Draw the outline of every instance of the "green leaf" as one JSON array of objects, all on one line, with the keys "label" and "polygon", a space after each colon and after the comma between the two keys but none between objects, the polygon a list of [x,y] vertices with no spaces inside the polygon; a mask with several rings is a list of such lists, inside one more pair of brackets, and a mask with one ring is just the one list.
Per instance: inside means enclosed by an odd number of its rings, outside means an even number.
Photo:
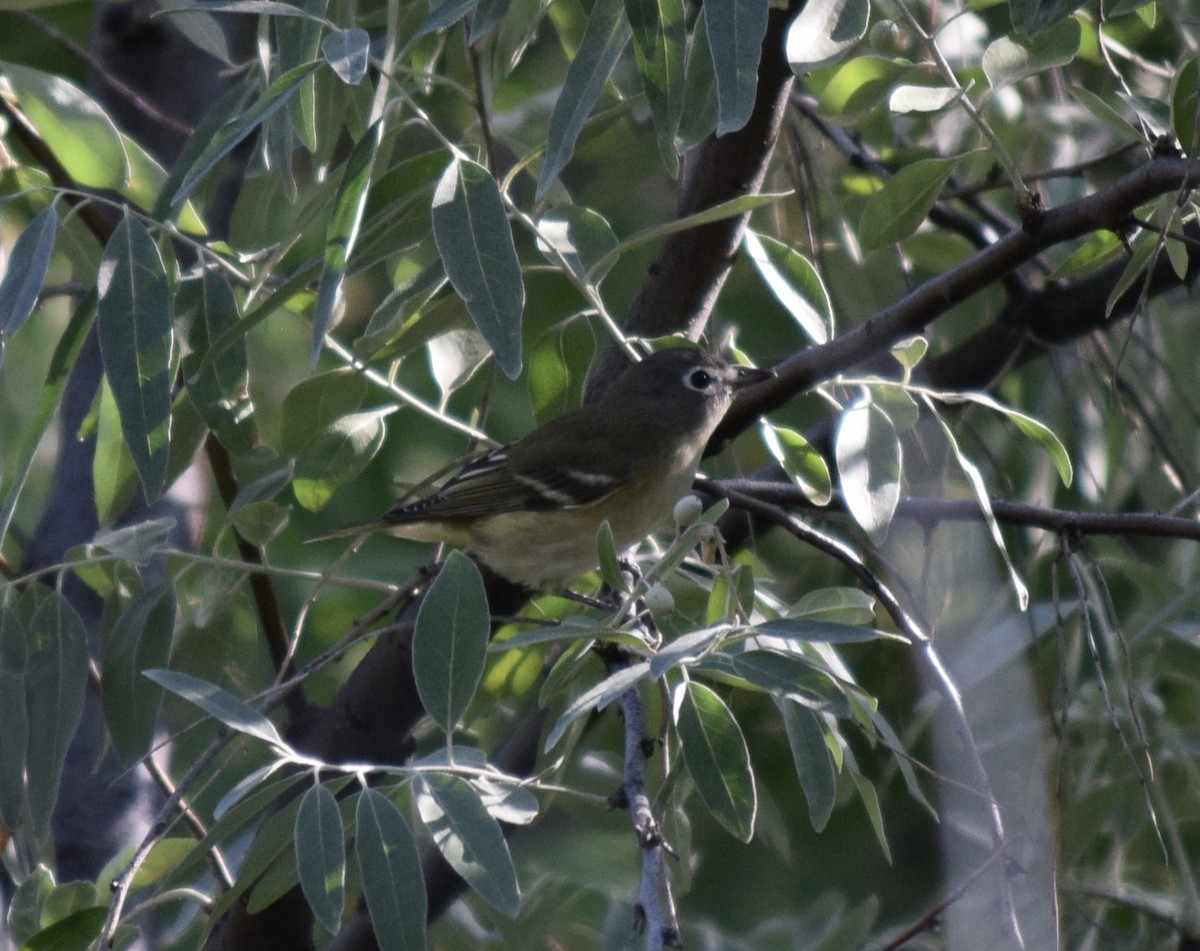
[{"label": "green leaf", "polygon": [[101,669],[102,699],[106,726],[123,764],[133,765],[150,752],[162,697],[162,689],[142,676],[142,670],[164,666],[169,663],[175,622],[176,602],[173,587],[167,582],[136,598],[123,613],[105,639]]},{"label": "green leaf", "polygon": [[23,432],[16,458],[7,475],[7,487],[0,510],[0,542],[6,538],[17,504],[44,435],[55,420],[55,414],[69,376],[81,349],[95,312],[96,303],[94,293],[89,292],[82,300],[58,339],[38,401],[31,415],[24,421]]},{"label": "green leaf", "polygon": [[593,271],[609,267],[613,261],[634,248],[676,233],[739,215],[748,215],[751,211],[774,204],[783,198],[789,197],[793,192],[779,193],[748,194],[712,206],[696,213],[646,228],[621,241],[617,248],[607,254],[593,266]]},{"label": "green leaf", "polygon": [[688,43],[683,96],[683,108],[677,132],[677,151],[682,154],[713,132],[718,120],[718,103],[712,56],[707,37],[705,19],[701,15],[696,20]]},{"label": "green leaf", "polygon": [[789,27],[786,42],[786,57],[793,71],[799,74],[807,73],[818,67],[831,64],[842,58],[866,34],[870,12],[868,0],[808,0]]},{"label": "green leaf", "polygon": [[1147,234],[1135,241],[1133,251],[1123,271],[1110,292],[1106,302],[1105,316],[1110,317],[1120,299],[1139,282],[1147,278],[1149,264],[1158,242],[1157,236]]},{"label": "green leaf", "polygon": [[156,244],[140,222],[127,213],[115,230],[103,254],[98,279],[98,331],[104,369],[118,407],[123,432],[148,503],[157,499],[163,490],[168,464],[172,397],[171,358],[173,343],[169,280]]},{"label": "green leaf", "polygon": [[9,929],[9,939],[17,946],[23,948],[27,942],[40,927],[42,911],[49,896],[55,887],[53,876],[44,864],[39,864],[12,893],[5,922]]},{"label": "green leaf", "polygon": [[470,25],[469,43],[474,46],[483,38],[488,31],[503,19],[511,4],[512,0],[478,0],[477,6]]},{"label": "green leaf", "polygon": [[786,617],[760,622],[752,627],[756,633],[794,640],[837,644],[860,643],[893,636],[873,628],[836,621],[811,618]]},{"label": "green leaf", "polygon": [[104,905],[93,905],[74,912],[35,934],[22,947],[22,951],[80,951],[91,946],[99,935],[107,916],[108,908]]},{"label": "green leaf", "polygon": [[12,87],[21,110],[76,184],[91,188],[120,190],[129,178],[128,159],[116,125],[99,104],[78,87],[63,78],[11,62],[4,62],[2,71]]},{"label": "green leaf", "polygon": [[819,832],[823,830],[833,810],[836,793],[836,775],[833,761],[826,743],[820,715],[800,704],[782,697],[776,697],[776,704],[781,712],[790,750],[808,804],[810,820],[815,831]]},{"label": "green leaf", "polygon": [[53,590],[47,591],[28,624],[24,683],[29,736],[34,741],[29,745],[26,761],[27,802],[32,816],[34,838],[46,834],[58,794],[67,751],[83,711],[88,665],[87,635],[82,622],[62,595]]},{"label": "green leaf", "polygon": [[592,9],[577,50],[569,66],[549,122],[544,157],[536,191],[536,199],[541,200],[573,154],[576,142],[583,125],[599,98],[617,61],[632,35],[621,0],[597,0]]},{"label": "green leaf", "polygon": [[769,0],[706,0],[703,8],[716,85],[719,115],[716,132],[718,136],[741,129],[751,117],[758,88],[758,69],[762,45],[767,26]]},{"label": "green leaf", "polygon": [[235,731],[260,739],[280,749],[288,749],[287,745],[272,722],[243,701],[215,685],[180,671],[158,668],[143,671],[143,675],[162,687],[194,704]]},{"label": "green leaf", "polygon": [[881,248],[910,236],[923,223],[962,156],[945,159],[928,159],[917,161],[901,169],[866,201],[858,233],[867,250]]},{"label": "green leaf", "polygon": [[280,425],[280,448],[284,455],[290,457],[299,456],[314,439],[339,419],[360,410],[368,391],[368,385],[363,376],[347,368],[331,371],[303,380],[290,390],[284,400]]},{"label": "green leaf", "polygon": [[320,48],[323,57],[339,78],[348,85],[356,86],[365,78],[369,62],[370,35],[364,30],[359,28],[333,30],[323,40]]},{"label": "green leaf", "polygon": [[711,813],[726,829],[743,842],[749,842],[753,835],[757,798],[754,778],[744,737],[730,710],[712,689],[702,684],[692,682],[679,686],[677,725],[685,763],[703,800]]},{"label": "green leaf", "polygon": [[549,750],[555,745],[569,726],[577,719],[595,710],[602,710],[626,690],[632,687],[649,673],[650,666],[649,662],[638,662],[622,668],[602,680],[574,699],[567,707],[546,738],[544,749]]},{"label": "green leaf", "polygon": [[1197,139],[1197,127],[1196,118],[1200,93],[1200,64],[1195,56],[1188,58],[1172,79],[1170,99],[1171,111],[1171,127],[1182,150],[1189,155],[1194,155],[1200,143]]},{"label": "green leaf", "polygon": [[1064,487],[1069,487],[1073,479],[1073,469],[1070,457],[1063,443],[1051,429],[1039,420],[1000,403],[986,394],[972,391],[953,394],[954,398],[976,403],[1000,413],[1010,420],[1022,434],[1033,441],[1048,453],[1054,463]]},{"label": "green leaf", "polygon": [[52,203],[36,216],[18,237],[9,256],[3,278],[0,282],[0,338],[14,334],[29,317],[37,303],[49,266],[58,224],[58,215]]},{"label": "green leaf", "polygon": [[325,337],[332,323],[334,308],[341,291],[346,272],[347,261],[355,246],[365,206],[375,160],[383,134],[383,119],[374,123],[356,144],[349,157],[336,195],[326,234],[323,267],[314,309],[312,342],[310,356],[311,367],[315,368]]},{"label": "green leaf", "polygon": [[739,652],[731,650],[712,653],[693,669],[712,679],[721,680],[741,689],[748,686],[768,693],[782,695],[841,717],[849,717],[851,710],[842,688],[832,676],[802,654],[762,649]]},{"label": "green leaf", "polygon": [[623,579],[617,551],[610,523],[605,519],[601,524],[597,534],[597,545],[601,577],[605,584],[615,591],[623,591],[625,586]]},{"label": "green leaf", "polygon": [[96,548],[110,553],[139,567],[144,567],[161,548],[168,543],[176,525],[175,518],[165,517],[141,521],[118,529],[99,529],[90,543]]},{"label": "green leaf", "polygon": [[0,604],[0,722],[5,726],[0,731],[0,824],[15,830],[19,825],[24,804],[26,759],[29,734],[25,677],[29,648],[26,631],[15,611],[6,604]]},{"label": "green leaf", "polygon": [[391,802],[379,792],[368,788],[361,793],[357,807],[355,848],[361,874],[363,890],[376,938],[382,951],[425,951],[427,900],[420,859],[411,831],[404,819]]},{"label": "green leaf", "polygon": [[[1089,111],[1093,116],[1103,122],[1123,139],[1134,142],[1143,142],[1145,138],[1141,131],[1128,121],[1105,100],[1091,90],[1081,86],[1069,85],[1066,91]],[[1192,108],[1195,109],[1195,60],[1191,59],[1182,69],[1180,76],[1191,67],[1193,78]],[[1175,101],[1173,97],[1172,106],[1174,115]]]},{"label": "green leaf", "polygon": [[888,100],[888,109],[895,114],[930,114],[939,112],[957,101],[964,93],[962,88],[937,86],[909,85],[900,85],[893,90]]},{"label": "green leaf", "polygon": [[482,578],[475,564],[466,555],[451,551],[421,604],[417,617],[413,638],[413,671],[419,695],[426,710],[447,734],[451,733],[473,696],[483,671],[490,628],[490,613]]},{"label": "green leaf", "polygon": [[673,177],[677,177],[679,164],[676,137],[682,113],[684,100],[686,34],[685,13],[682,0],[625,0],[625,11],[632,30],[635,54],[656,131],[659,151],[668,172]]},{"label": "green leaf", "polygon": [[183,358],[182,365],[188,397],[203,421],[232,455],[237,456],[250,453],[257,445],[258,437],[253,404],[250,398],[248,352],[245,338],[239,337],[211,360],[206,359],[215,341],[238,323],[238,308],[229,284],[213,270],[205,270],[198,280],[185,282],[180,288],[176,302],[177,311],[182,318],[191,317],[188,335],[189,353]]},{"label": "green leaf", "polygon": [[440,773],[429,773],[420,778],[416,790],[416,804],[422,819],[439,850],[457,873],[490,905],[509,917],[514,917],[520,906],[520,894],[514,864],[499,823],[488,812],[475,788],[461,777]]},{"label": "green leaf", "polygon": [[878,543],[886,537],[899,499],[902,458],[901,444],[888,417],[864,396],[850,405],[842,413],[835,436],[834,450],[841,488],[848,509],[862,528]]},{"label": "green leaf", "polygon": [[859,770],[856,765],[852,765],[849,772],[861,799],[877,839],[886,859],[890,863],[892,859],[885,832],[882,813],[877,793],[875,789],[870,782]]},{"label": "green leaf", "polygon": [[791,617],[824,617],[829,620],[836,620],[852,624],[869,624],[874,620],[875,598],[869,594],[856,588],[834,586],[808,592],[797,601],[787,613]]},{"label": "green leaf", "polygon": [[137,493],[138,479],[136,468],[121,426],[120,412],[108,381],[102,378],[94,408],[95,430],[95,449],[92,460],[92,472],[95,506],[101,524],[108,525],[113,523],[129,510]]},{"label": "green leaf", "polygon": [[478,164],[465,159],[455,159],[446,169],[436,188],[432,206],[432,218],[435,241],[450,281],[465,303],[475,325],[490,345],[500,368],[514,380],[522,370],[521,341],[521,320],[525,297],[522,275],[500,191],[488,171]]},{"label": "green leaf", "polygon": [[1043,32],[1026,31],[1030,36],[1005,36],[991,43],[982,55],[982,69],[993,89],[1014,83],[1042,71],[1069,64],[1080,49],[1082,30],[1078,20],[1069,17]]},{"label": "green leaf", "polygon": [[1004,561],[1021,610],[1025,611],[1028,607],[1029,593],[1011,560],[991,504],[991,500],[981,472],[978,467],[963,452],[951,428],[939,412],[937,418],[960,467],[965,475],[978,503],[995,545]]},{"label": "green leaf", "polygon": [[349,414],[334,421],[307,441],[302,451],[296,456],[293,477],[293,489],[297,500],[308,510],[315,511],[323,507],[339,489],[353,481],[361,473],[382,447],[385,435],[384,419],[397,408],[387,407],[382,409]]},{"label": "green leaf", "polygon": [[344,830],[337,802],[331,791],[324,785],[316,783],[303,795],[296,814],[295,827],[295,854],[297,875],[302,890],[316,920],[331,934],[340,928],[345,899],[346,858],[343,844]]},{"label": "green leaf", "polygon": [[603,217],[590,209],[569,205],[561,205],[537,221],[539,249],[551,264],[557,265],[560,255],[577,279],[585,284],[600,285],[614,262],[611,254],[617,247],[617,239],[611,227]]},{"label": "green leaf", "polygon": [[742,241],[750,258],[766,285],[813,343],[822,344],[829,340],[832,327],[832,310],[828,294],[817,270],[802,254],[782,242],[748,228]]},{"label": "green leaf", "polygon": [[824,458],[800,433],[788,428],[775,426],[764,421],[761,429],[765,445],[788,475],[814,504],[825,507],[832,498],[832,483],[827,463]]},{"label": "green leaf", "polygon": [[420,24],[415,34],[417,37],[446,29],[459,21],[477,5],[477,0],[430,0],[428,17]]},{"label": "green leaf", "polygon": [[183,177],[170,202],[171,208],[176,208],[185,200],[209,171],[265,120],[286,104],[288,100],[321,65],[318,61],[295,67],[272,81],[263,94],[251,107],[240,112],[217,131]]}]

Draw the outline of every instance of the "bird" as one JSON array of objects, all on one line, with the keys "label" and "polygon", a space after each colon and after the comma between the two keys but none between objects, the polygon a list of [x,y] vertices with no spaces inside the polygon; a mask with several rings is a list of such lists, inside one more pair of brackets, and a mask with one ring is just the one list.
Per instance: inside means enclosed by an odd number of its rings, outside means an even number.
[{"label": "bird", "polygon": [[706,445],[731,404],[737,390],[773,376],[772,371],[730,364],[700,349],[671,346],[628,366],[595,401],[561,415],[511,443],[462,458],[441,486],[417,501],[400,501],[374,522],[340,530],[333,535],[382,530],[409,540],[446,543],[469,552],[499,576],[534,592],[556,591],[598,565],[597,532],[607,519],[618,553],[627,550],[665,522],[676,503],[690,488]]}]

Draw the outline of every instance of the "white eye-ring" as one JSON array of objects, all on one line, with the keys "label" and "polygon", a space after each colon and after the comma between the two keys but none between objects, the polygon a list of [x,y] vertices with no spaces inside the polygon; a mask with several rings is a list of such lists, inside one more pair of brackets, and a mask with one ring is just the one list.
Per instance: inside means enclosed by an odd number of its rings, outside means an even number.
[{"label": "white eye-ring", "polygon": [[683,378],[684,385],[688,388],[698,392],[708,392],[716,381],[716,377],[709,371],[703,368],[699,368],[688,371]]}]

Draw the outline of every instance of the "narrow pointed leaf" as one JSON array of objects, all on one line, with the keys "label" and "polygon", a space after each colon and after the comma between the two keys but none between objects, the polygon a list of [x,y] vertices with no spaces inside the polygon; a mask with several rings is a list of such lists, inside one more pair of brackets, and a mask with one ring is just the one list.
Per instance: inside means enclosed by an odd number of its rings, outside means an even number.
[{"label": "narrow pointed leaf", "polygon": [[413,639],[413,667],[418,692],[427,712],[448,733],[452,731],[474,694],[485,664],[490,624],[488,602],[482,579],[474,563],[463,554],[452,550],[431,586],[418,612]]},{"label": "narrow pointed leaf", "polygon": [[334,200],[334,206],[326,234],[324,265],[315,303],[310,361],[314,368],[332,321],[334,309],[346,274],[346,264],[357,240],[379,145],[382,140],[383,120],[378,120],[359,140],[347,161],[345,171]]},{"label": "narrow pointed leaf", "polygon": [[[960,467],[967,478],[978,503],[995,545],[1005,564],[1021,610],[1027,610],[1029,602],[1029,593],[1010,557],[991,504],[991,500],[982,475],[979,469],[962,451],[953,431],[939,412],[937,418]],[[927,398],[927,404],[933,409],[932,403]]]},{"label": "narrow pointed leaf", "polygon": [[659,152],[670,175],[677,176],[679,167],[676,135],[682,115],[685,74],[686,35],[685,14],[682,0],[625,0],[626,15],[632,29],[636,58],[656,130]]},{"label": "narrow pointed leaf", "polygon": [[449,279],[465,303],[473,321],[491,348],[501,369],[513,380],[520,374],[522,367],[521,340],[521,320],[525,297],[524,284],[511,230],[498,187],[485,168],[469,160],[456,159],[447,168],[436,188],[432,208],[434,238]]},{"label": "narrow pointed leaf", "polygon": [[26,758],[29,733],[25,679],[29,650],[26,632],[16,612],[7,605],[0,605],[0,722],[5,726],[0,731],[0,824],[14,830],[19,823],[23,806],[25,791]]},{"label": "narrow pointed leaf", "polygon": [[0,283],[0,335],[11,335],[21,327],[34,309],[44,283],[54,245],[58,222],[57,213],[53,204],[39,213],[20,235],[13,247],[3,279]]},{"label": "narrow pointed leaf", "polygon": [[719,116],[716,132],[718,136],[741,129],[747,122],[753,109],[758,87],[758,67],[767,24],[769,0],[706,0],[703,9],[716,82]]},{"label": "narrow pointed leaf", "polygon": [[176,208],[187,198],[201,180],[212,168],[265,120],[285,104],[319,66],[319,61],[296,67],[275,79],[256,102],[220,128],[184,176],[171,199],[171,207]]},{"label": "narrow pointed leaf", "polygon": [[823,344],[829,340],[832,324],[832,310],[828,294],[816,269],[802,254],[774,238],[747,229],[743,241],[751,260],[772,293],[794,319],[813,344]]},{"label": "narrow pointed leaf", "polygon": [[170,584],[162,584],[138,598],[127,608],[105,640],[101,671],[102,697],[105,721],[117,752],[126,765],[134,764],[149,752],[152,745],[163,688],[142,676],[143,670],[165,666],[170,660],[176,608],[174,590]]},{"label": "narrow pointed leaf", "polygon": [[579,133],[599,98],[620,55],[630,39],[631,31],[625,15],[622,0],[597,0],[591,11],[576,53],[570,65],[550,120],[543,164],[535,196],[540,200],[573,154]]},{"label": "narrow pointed leaf", "polygon": [[604,279],[615,260],[610,256],[617,247],[617,240],[610,225],[601,215],[590,209],[563,204],[538,220],[539,249],[551,263],[557,265],[561,258],[580,281],[597,285]]},{"label": "narrow pointed leaf", "polygon": [[36,836],[45,834],[58,796],[62,772],[68,748],[82,714],[88,667],[87,635],[82,622],[62,595],[52,590],[34,613],[27,634],[27,652],[24,678],[29,737],[36,739],[29,747],[26,760],[28,800]]},{"label": "narrow pointed leaf", "polygon": [[832,498],[832,482],[828,466],[824,458],[800,433],[785,427],[779,427],[763,422],[762,429],[765,444],[788,475],[815,505],[826,506]]},{"label": "narrow pointed leaf", "polygon": [[692,682],[679,687],[683,694],[678,710],[677,723],[685,764],[710,812],[728,831],[745,843],[753,836],[757,802],[757,794],[745,739],[731,711],[712,689],[700,683]]},{"label": "narrow pointed leaf", "polygon": [[454,870],[488,903],[507,916],[512,917],[519,911],[520,897],[515,868],[500,825],[489,813],[475,788],[461,777],[432,772],[419,780],[416,803],[422,819],[438,848]]},{"label": "narrow pointed leaf", "polygon": [[184,358],[182,365],[188,396],[200,417],[233,456],[249,453],[256,445],[258,437],[253,404],[250,397],[248,353],[245,338],[238,338],[210,361],[205,359],[216,341],[239,321],[237,304],[228,283],[212,270],[205,270],[199,280],[186,282],[179,291],[176,306],[180,315],[191,314],[188,336],[189,352]]},{"label": "narrow pointed leaf", "polygon": [[194,704],[232,729],[265,741],[275,746],[286,749],[287,745],[272,722],[243,701],[215,685],[179,671],[157,668],[144,671],[144,676],[173,693]]},{"label": "narrow pointed leaf", "polygon": [[836,792],[836,775],[832,758],[826,745],[819,715],[803,705],[779,696],[775,701],[781,713],[789,745],[798,776],[808,804],[810,821],[817,833],[823,830],[833,810]]},{"label": "narrow pointed leaf", "polygon": [[120,414],[122,430],[148,503],[158,498],[164,486],[168,462],[172,398],[171,359],[173,343],[169,282],[158,248],[142,223],[127,214],[117,227],[102,256],[97,285],[99,293],[98,330],[104,369]]},{"label": "narrow pointed leaf", "polygon": [[345,901],[345,880],[346,864],[343,823],[336,799],[331,791],[324,784],[316,784],[305,793],[300,802],[295,821],[296,865],[299,883],[315,919],[329,932],[335,933],[340,925]]},{"label": "narrow pointed leaf", "polygon": [[587,690],[570,703],[548,735],[544,747],[547,751],[553,747],[571,723],[594,710],[602,710],[622,693],[648,674],[650,667],[649,662],[639,662],[619,670]]},{"label": "narrow pointed leaf", "polygon": [[366,789],[360,796],[356,812],[356,853],[362,877],[363,889],[376,938],[382,951],[425,951],[427,898],[420,860],[412,833],[403,817],[386,797],[372,789]]},{"label": "narrow pointed leaf", "polygon": [[923,223],[961,157],[945,159],[924,159],[903,167],[877,192],[869,198],[864,209],[859,231],[863,246],[868,249],[881,248],[910,236]]},{"label": "narrow pointed leaf", "polygon": [[55,414],[72,368],[81,349],[95,314],[96,299],[94,292],[88,294],[80,303],[59,338],[40,394],[33,412],[25,421],[16,459],[7,480],[7,485],[0,510],[0,541],[7,536],[15,510],[44,434],[55,421]]}]

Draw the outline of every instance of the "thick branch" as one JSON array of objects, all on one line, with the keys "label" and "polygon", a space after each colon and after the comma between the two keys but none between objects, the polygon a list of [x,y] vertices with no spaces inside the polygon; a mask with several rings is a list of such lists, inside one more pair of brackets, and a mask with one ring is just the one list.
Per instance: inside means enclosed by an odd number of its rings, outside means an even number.
[{"label": "thick branch", "polygon": [[1200,184],[1200,160],[1161,156],[1085,199],[1047,211],[1036,227],[1012,232],[989,247],[964,260],[868,318],[861,325],[827,343],[797,353],[776,367],[778,376],[743,393],[709,444],[713,452],[760,417],[813,385],[880,354],[904,338],[919,333],[954,306],[1000,279],[1045,249],[1102,230],[1118,227],[1136,207],[1158,196]]}]

